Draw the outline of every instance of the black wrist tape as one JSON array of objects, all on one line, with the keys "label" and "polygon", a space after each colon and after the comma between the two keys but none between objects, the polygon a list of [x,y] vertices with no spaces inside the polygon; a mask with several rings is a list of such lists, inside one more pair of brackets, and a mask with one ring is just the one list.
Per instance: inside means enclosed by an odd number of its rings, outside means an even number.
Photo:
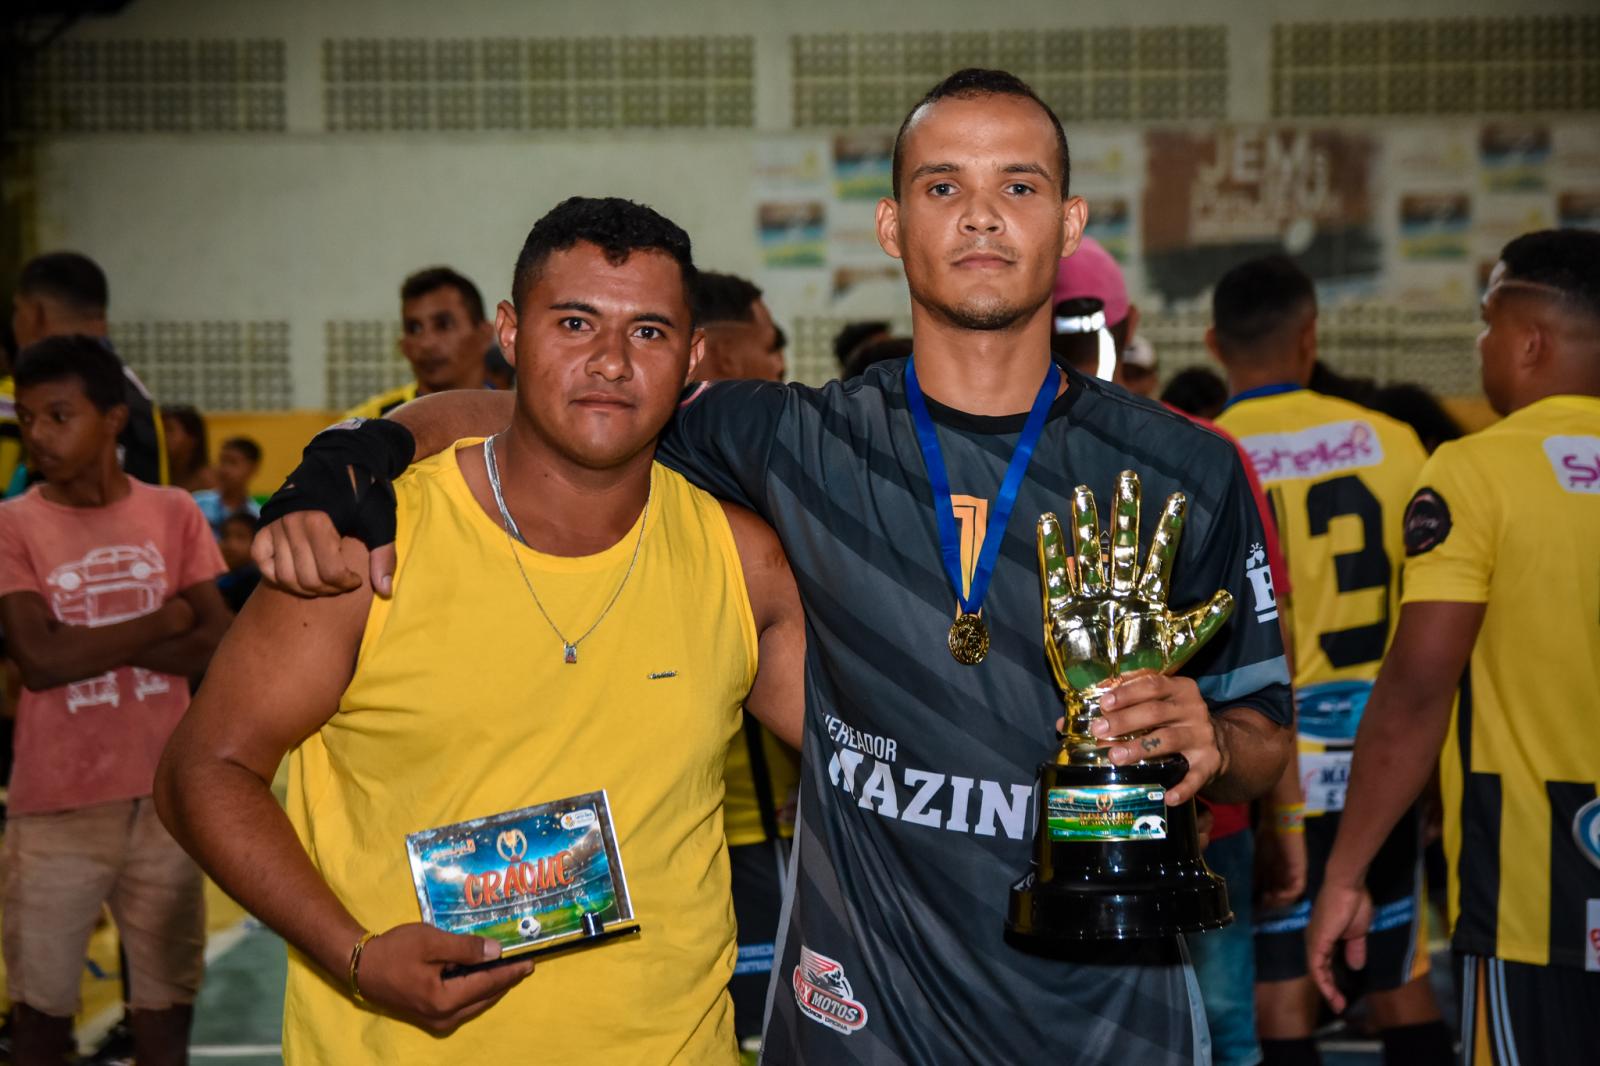
[{"label": "black wrist tape", "polygon": [[415,451],[415,438],[405,427],[388,419],[371,419],[351,428],[333,428],[317,434],[304,450],[301,463],[262,508],[261,519],[263,526],[297,511],[319,511],[327,513],[341,535],[356,537],[372,548],[392,542],[395,534],[395,501],[391,482],[409,466]]}]

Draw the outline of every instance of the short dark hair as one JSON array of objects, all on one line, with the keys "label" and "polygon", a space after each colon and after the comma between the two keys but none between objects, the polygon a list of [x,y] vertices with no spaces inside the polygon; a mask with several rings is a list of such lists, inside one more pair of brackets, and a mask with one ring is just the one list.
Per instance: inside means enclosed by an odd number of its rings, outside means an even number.
[{"label": "short dark hair", "polygon": [[833,342],[833,353],[842,368],[849,362],[850,357],[870,339],[881,334],[888,335],[891,330],[890,322],[882,320],[870,320],[846,323],[835,336]]},{"label": "short dark hair", "polygon": [[1251,350],[1299,317],[1308,308],[1316,309],[1316,295],[1312,279],[1286,255],[1269,255],[1244,262],[1232,268],[1219,279],[1212,293],[1212,320],[1218,342],[1225,354]]},{"label": "short dark hair", "polygon": [[16,291],[23,296],[47,296],[64,304],[77,314],[104,317],[109,305],[109,293],[106,275],[99,265],[82,253],[62,251],[43,254],[31,259],[22,267]]},{"label": "short dark hair", "polygon": [[691,241],[684,229],[649,207],[621,198],[571,197],[561,202],[533,225],[516,260],[512,292],[513,303],[520,309],[522,298],[535,282],[546,260],[553,252],[569,250],[582,241],[597,246],[614,266],[620,264],[636,251],[660,251],[678,263],[683,276],[686,300],[692,308],[697,275],[693,262]]},{"label": "short dark hair", "polygon": [[1218,374],[1205,367],[1188,367],[1174,375],[1160,394],[1160,401],[1186,413],[1204,418],[1212,418],[1224,408],[1228,399],[1227,385]]},{"label": "short dark hair", "polygon": [[1513,239],[1501,250],[1500,259],[1506,266],[1506,276],[1518,280],[1542,284],[1558,290],[1571,302],[1591,316],[1600,316],[1600,232],[1565,228],[1532,232]]},{"label": "short dark hair", "polygon": [[472,281],[449,267],[437,266],[424,269],[410,275],[403,282],[400,291],[402,304],[447,287],[455,289],[460,295],[473,325],[480,323],[485,319],[484,303],[480,291]]},{"label": "short dark hair", "polygon": [[1010,96],[1030,100],[1041,108],[1049,119],[1056,135],[1062,199],[1067,199],[1070,179],[1070,155],[1068,143],[1062,124],[1053,111],[1026,82],[1007,71],[977,68],[965,68],[950,75],[931,88],[908,112],[895,138],[892,160],[892,189],[896,200],[900,196],[904,141],[914,118],[922,108],[940,100],[953,97],[967,99],[989,96]]},{"label": "short dark hair", "polygon": [[262,449],[258,442],[251,438],[242,436],[236,436],[224,440],[220,446],[222,450],[233,450],[238,452],[253,464],[259,464],[262,457]]},{"label": "short dark hair", "polygon": [[698,275],[692,294],[694,321],[701,325],[725,322],[750,322],[755,318],[753,304],[763,296],[762,290],[745,278],[730,274],[702,271]]},{"label": "short dark hair", "polygon": [[79,334],[46,337],[23,350],[14,373],[14,387],[17,394],[33,386],[77,378],[90,402],[102,413],[127,402],[127,384],[121,360],[97,338]]},{"label": "short dark hair", "polygon": [[229,514],[224,517],[220,524],[223,528],[230,524],[244,524],[252,535],[260,528],[260,519],[246,510],[240,510]]}]

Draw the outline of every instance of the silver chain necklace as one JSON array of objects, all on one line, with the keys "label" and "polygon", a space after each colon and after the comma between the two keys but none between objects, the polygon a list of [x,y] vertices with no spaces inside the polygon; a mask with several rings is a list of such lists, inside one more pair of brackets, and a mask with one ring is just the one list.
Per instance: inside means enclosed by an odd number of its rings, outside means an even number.
[{"label": "silver chain necklace", "polygon": [[503,496],[494,446],[494,437],[485,440],[483,447],[486,469],[494,498],[499,510],[509,549],[523,582],[535,605],[548,625],[562,643],[565,664],[577,664],[577,646],[596,630],[617,602],[632,573],[637,562],[648,517],[653,488],[647,490],[647,495],[640,519],[640,529],[627,570],[613,595],[599,615],[584,633],[573,640],[568,640],[556,625],[540,600],[525,571],[512,540],[528,545],[509,511]]}]

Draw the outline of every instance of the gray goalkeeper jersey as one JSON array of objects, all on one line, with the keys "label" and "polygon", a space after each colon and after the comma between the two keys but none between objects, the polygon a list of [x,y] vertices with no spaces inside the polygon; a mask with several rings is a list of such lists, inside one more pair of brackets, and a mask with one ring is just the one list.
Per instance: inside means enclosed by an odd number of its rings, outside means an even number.
[{"label": "gray goalkeeper jersey", "polygon": [[[659,458],[711,492],[754,509],[778,531],[795,574],[807,616],[807,707],[796,860],[770,990],[764,1062],[834,1066],[853,1063],[1001,1063],[1063,1058],[1079,1063],[1192,1063],[1209,1057],[1202,1007],[1178,940],[1124,948],[1096,944],[1061,959],[1026,954],[1002,938],[1009,885],[1028,867],[1035,768],[1052,750],[1061,701],[1044,657],[1034,521],[1045,510],[1066,514],[1074,485],[1089,484],[1105,513],[1117,473],[1133,468],[1144,481],[1143,545],[1169,492],[1184,490],[1191,509],[1174,572],[1173,607],[1189,607],[1226,587],[1238,604],[1228,627],[1186,668],[1212,707],[1252,706],[1279,723],[1291,720],[1288,678],[1265,561],[1261,523],[1234,447],[1226,439],[1114,387],[1072,372],[1046,423],[1001,547],[984,613],[993,638],[988,660],[975,667],[955,663],[945,644],[956,603],[941,561],[929,482],[904,392],[904,360],[876,365],[860,378],[820,388],[738,381],[702,386],[688,395],[662,442]],[[1024,417],[976,417],[945,408],[931,400],[969,572]]]}]

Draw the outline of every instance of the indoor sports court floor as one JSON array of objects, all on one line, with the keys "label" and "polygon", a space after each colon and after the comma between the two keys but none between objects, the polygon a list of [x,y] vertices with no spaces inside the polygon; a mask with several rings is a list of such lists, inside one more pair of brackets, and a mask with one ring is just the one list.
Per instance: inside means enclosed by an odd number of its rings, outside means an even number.
[{"label": "indoor sports court floor", "polygon": [[[246,915],[214,886],[208,886],[209,943],[207,976],[197,1008],[191,1055],[194,1066],[276,1066],[281,1063],[280,1036],[285,958],[283,943],[277,936]],[[97,932],[84,978],[84,1008],[79,1027],[80,1045],[87,1049],[95,1045],[119,1013],[115,946],[108,928]],[[1352,1034],[1330,1034],[1322,1043],[1325,1066],[1368,1066],[1381,1061],[1378,1043]],[[1452,1024],[1456,1005],[1443,942],[1434,943],[1434,982]]]}]

